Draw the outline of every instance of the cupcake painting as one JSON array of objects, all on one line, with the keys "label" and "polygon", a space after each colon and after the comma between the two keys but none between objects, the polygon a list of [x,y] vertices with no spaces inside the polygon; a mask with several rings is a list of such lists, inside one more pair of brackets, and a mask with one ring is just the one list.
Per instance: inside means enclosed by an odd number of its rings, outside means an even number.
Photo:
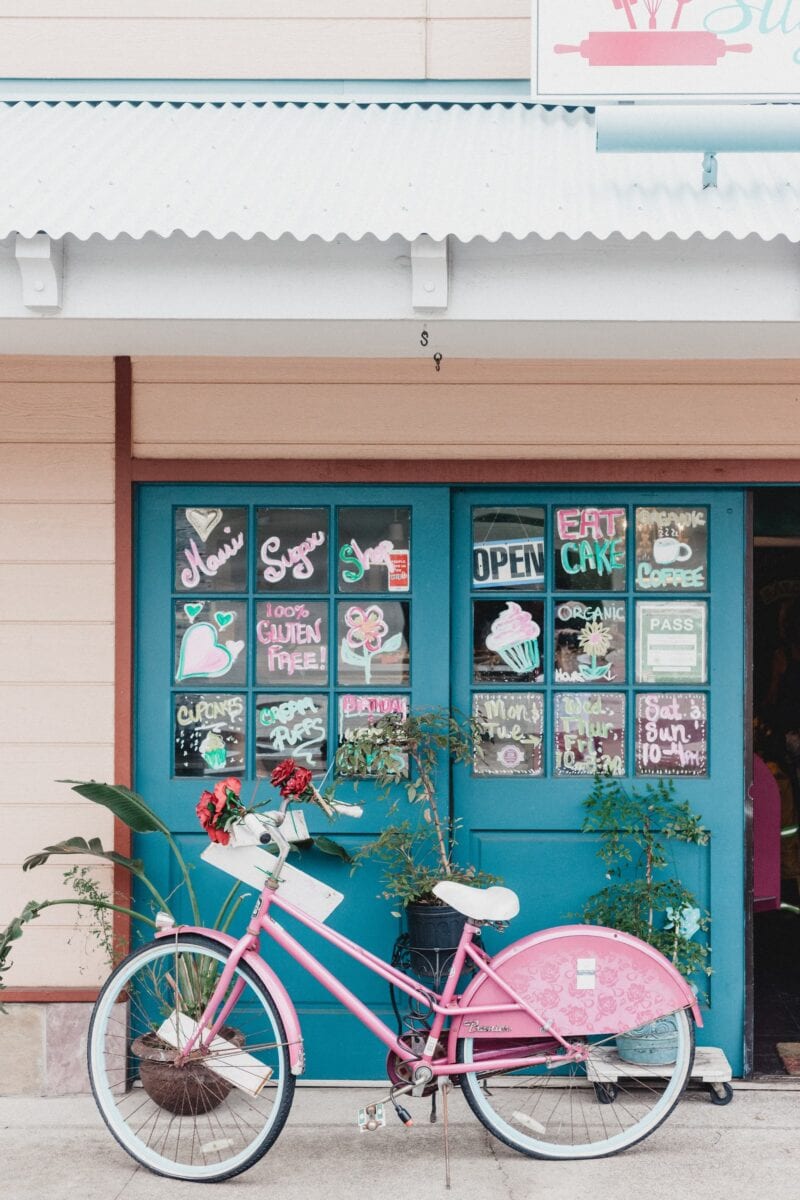
[{"label": "cupcake painting", "polygon": [[541,636],[543,621],[543,604],[539,601],[476,601],[474,605],[474,678],[476,682],[494,681],[503,682],[531,682],[543,678]]}]

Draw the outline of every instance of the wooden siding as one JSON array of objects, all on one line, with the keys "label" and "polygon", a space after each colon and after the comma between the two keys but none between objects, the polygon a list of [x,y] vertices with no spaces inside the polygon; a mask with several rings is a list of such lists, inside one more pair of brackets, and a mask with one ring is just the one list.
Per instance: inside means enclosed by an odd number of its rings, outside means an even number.
[{"label": "wooden siding", "polygon": [[429,360],[157,360],[134,360],[134,455],[154,459],[324,459],[465,460],[492,459],[614,461],[629,459],[784,459],[800,456],[800,362],[594,363],[445,361],[438,375]]},{"label": "wooden siding", "polygon": [[379,4],[362,0],[163,0],[1,0],[0,5],[0,74],[6,77],[221,79],[483,79],[528,78],[530,57],[529,0],[384,0]]},{"label": "wooden siding", "polygon": [[[0,730],[0,750],[11,785],[0,796],[0,819],[7,832],[0,847],[0,927],[19,911],[26,900],[67,896],[62,868],[52,864],[23,875],[20,862],[33,851],[70,835],[100,836],[110,847],[114,833],[111,816],[77,798],[58,778],[111,777],[113,770],[113,529],[113,365],[111,360],[27,358],[0,358],[0,704],[4,717]],[[7,980],[11,987],[88,987],[102,978],[104,967],[88,934],[71,907],[57,907],[30,926],[13,955],[14,966]],[[103,887],[111,886],[111,870],[101,869],[97,875]]]}]

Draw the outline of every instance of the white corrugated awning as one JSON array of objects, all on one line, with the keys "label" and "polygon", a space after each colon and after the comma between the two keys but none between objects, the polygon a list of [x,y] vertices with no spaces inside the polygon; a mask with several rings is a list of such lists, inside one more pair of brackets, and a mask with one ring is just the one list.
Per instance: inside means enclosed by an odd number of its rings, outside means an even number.
[{"label": "white corrugated awning", "polygon": [[116,237],[171,233],[308,238],[418,236],[497,239],[503,236],[579,237],[694,235],[800,239],[800,154],[730,154],[720,157],[718,189],[702,190],[698,155],[597,155],[593,113],[514,104],[482,107],[237,104],[105,104],[0,104],[0,238],[12,233]]}]

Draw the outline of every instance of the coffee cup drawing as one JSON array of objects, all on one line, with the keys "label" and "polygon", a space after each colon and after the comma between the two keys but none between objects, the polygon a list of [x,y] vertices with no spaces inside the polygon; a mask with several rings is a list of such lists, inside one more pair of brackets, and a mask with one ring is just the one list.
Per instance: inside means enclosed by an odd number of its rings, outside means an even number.
[{"label": "coffee cup drawing", "polygon": [[655,562],[661,565],[667,565],[679,562],[685,562],[693,555],[691,546],[673,537],[660,537],[654,542],[653,555]]}]

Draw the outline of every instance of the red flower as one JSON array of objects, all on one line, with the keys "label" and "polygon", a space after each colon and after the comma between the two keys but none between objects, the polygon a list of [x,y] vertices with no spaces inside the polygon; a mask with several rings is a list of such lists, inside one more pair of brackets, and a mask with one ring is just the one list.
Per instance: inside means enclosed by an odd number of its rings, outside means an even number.
[{"label": "red flower", "polygon": [[204,830],[208,831],[215,810],[214,801],[214,797],[211,792],[205,791],[202,795],[200,800],[196,808],[196,813]]},{"label": "red flower", "polygon": [[291,757],[282,761],[271,773],[270,780],[272,786],[279,788],[291,777],[296,768],[295,762]]},{"label": "red flower", "polygon": [[[239,805],[239,794],[241,785],[239,780],[233,777],[216,782],[214,789],[214,802],[217,814],[221,814],[229,804],[235,810]],[[234,793],[233,797],[229,796],[230,791]]]},{"label": "red flower", "polygon": [[308,768],[297,767],[290,779],[284,785],[281,789],[281,795],[285,797],[290,796],[300,798],[308,789],[312,781],[312,773]]},{"label": "red flower", "polygon": [[224,845],[228,844],[230,837],[226,827],[244,811],[239,798],[241,784],[238,779],[231,777],[216,783],[213,792],[204,791],[196,808],[196,813],[201,824],[211,840]]}]

